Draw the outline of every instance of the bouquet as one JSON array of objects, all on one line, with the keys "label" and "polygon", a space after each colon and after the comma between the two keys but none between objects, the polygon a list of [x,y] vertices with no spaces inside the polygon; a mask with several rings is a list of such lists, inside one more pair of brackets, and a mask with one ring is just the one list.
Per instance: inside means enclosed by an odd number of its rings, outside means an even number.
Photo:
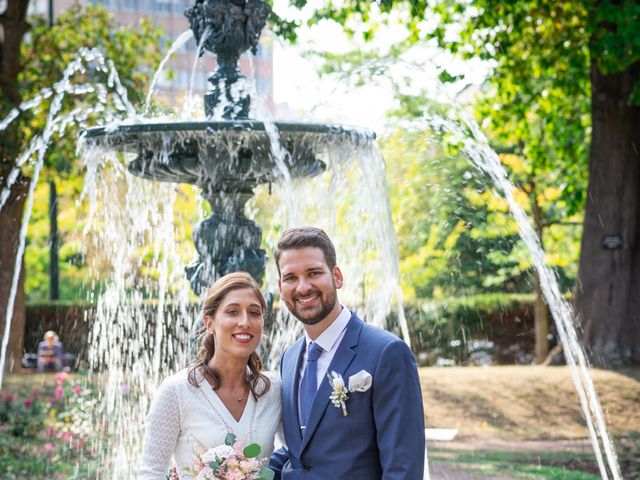
[{"label": "bouquet", "polygon": [[267,460],[261,460],[257,458],[261,451],[261,446],[255,442],[244,447],[243,442],[237,440],[234,434],[230,433],[226,436],[224,444],[209,449],[197,440],[194,449],[196,459],[193,465],[185,468],[196,480],[270,480],[274,479],[274,473],[265,464]]}]

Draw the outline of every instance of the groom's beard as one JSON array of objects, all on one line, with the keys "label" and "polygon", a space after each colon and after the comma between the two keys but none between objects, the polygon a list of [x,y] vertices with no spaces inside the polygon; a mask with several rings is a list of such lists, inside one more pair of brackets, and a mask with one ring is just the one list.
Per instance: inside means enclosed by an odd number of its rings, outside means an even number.
[{"label": "groom's beard", "polygon": [[323,298],[321,290],[311,290],[304,295],[315,294],[319,295],[320,304],[320,308],[317,312],[305,310],[297,307],[296,299],[302,295],[294,295],[291,303],[285,300],[285,303],[290,312],[300,321],[304,324],[309,325],[313,325],[319,323],[329,315],[333,309],[337,301],[337,290],[334,281],[333,289],[327,298]]}]

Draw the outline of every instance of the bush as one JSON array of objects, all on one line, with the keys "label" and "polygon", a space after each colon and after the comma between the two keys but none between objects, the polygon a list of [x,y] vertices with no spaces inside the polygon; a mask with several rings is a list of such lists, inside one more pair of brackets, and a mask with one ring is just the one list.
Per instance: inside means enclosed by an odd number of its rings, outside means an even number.
[{"label": "bush", "polygon": [[534,340],[533,327],[533,295],[523,294],[487,294],[464,297],[450,298],[439,301],[429,301],[419,304],[405,306],[405,313],[409,326],[413,350],[421,365],[458,365],[496,363],[500,364],[515,363],[530,363],[533,359]]},{"label": "bush", "polygon": [[[36,352],[38,343],[42,341],[44,333],[49,330],[55,331],[63,344],[65,352],[73,353],[77,359],[76,365],[85,368],[88,352],[90,334],[93,327],[95,311],[95,306],[89,303],[61,301],[28,304],[26,310],[27,318],[26,322],[24,346],[26,352]],[[142,337],[146,341],[154,338],[157,312],[157,303],[151,300],[142,305],[148,324]],[[184,336],[181,325],[177,325],[173,322],[167,322],[166,338],[179,335]],[[163,309],[167,318],[175,318],[178,314],[176,305],[166,304]],[[188,314],[195,322],[199,316],[200,308],[199,304],[189,305]]]},{"label": "bush", "polygon": [[44,390],[29,389],[32,381],[24,383],[12,392],[0,392],[0,448],[4,453],[0,458],[0,471],[3,479],[23,479],[68,478],[77,473],[82,478],[101,478],[98,448],[105,433],[96,428],[94,417],[99,397],[94,387],[76,377],[70,377],[64,372],[48,378],[55,378],[55,386],[47,380]]},{"label": "bush", "polygon": [[24,348],[26,352],[37,352],[38,343],[43,340],[43,336],[46,331],[52,330],[56,332],[63,344],[65,352],[73,353],[79,358],[85,357],[89,333],[93,318],[93,306],[88,303],[63,301],[51,301],[39,303],[28,303],[26,309],[26,322]]}]

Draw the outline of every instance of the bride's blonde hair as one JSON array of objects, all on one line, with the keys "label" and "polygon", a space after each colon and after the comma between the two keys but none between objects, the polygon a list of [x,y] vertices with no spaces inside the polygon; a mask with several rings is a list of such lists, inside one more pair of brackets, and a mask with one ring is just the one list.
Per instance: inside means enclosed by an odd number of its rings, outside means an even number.
[{"label": "bride's blonde hair", "polygon": [[[203,305],[203,317],[208,315],[213,318],[226,295],[233,290],[250,289],[256,296],[260,304],[263,317],[267,310],[267,306],[258,284],[251,275],[245,272],[234,272],[220,278],[210,287]],[[191,365],[188,375],[188,382],[198,388],[202,378],[198,379],[197,375],[201,370],[209,374],[213,380],[213,388],[216,389],[220,384],[220,375],[208,365],[215,352],[215,335],[206,328],[200,336],[198,342],[200,346],[195,363]],[[248,369],[247,380],[250,390],[256,399],[267,392],[271,385],[268,377],[262,372],[263,368],[260,357],[254,350],[248,360]]]}]

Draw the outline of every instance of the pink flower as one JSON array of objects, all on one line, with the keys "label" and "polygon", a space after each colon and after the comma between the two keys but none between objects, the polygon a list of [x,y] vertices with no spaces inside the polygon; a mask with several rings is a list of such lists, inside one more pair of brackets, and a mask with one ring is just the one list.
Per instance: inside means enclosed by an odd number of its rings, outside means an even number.
[{"label": "pink flower", "polygon": [[75,394],[80,394],[82,390],[81,386],[79,384],[75,384],[72,388],[72,389]]},{"label": "pink flower", "polygon": [[11,405],[12,403],[15,399],[15,395],[11,393],[8,393],[3,396],[4,401],[7,406]]},{"label": "pink flower", "polygon": [[234,443],[233,448],[233,450],[236,456],[240,457],[244,457],[244,455],[243,451],[245,446],[243,440],[238,440]]},{"label": "pink flower", "polygon": [[62,398],[64,394],[64,387],[63,389],[62,385],[58,384],[55,389],[55,399],[56,401],[60,401]]},{"label": "pink flower", "polygon": [[241,472],[245,474],[249,473],[253,471],[255,467],[253,463],[249,460],[243,460],[239,462],[239,468]]},{"label": "pink flower", "polygon": [[56,373],[55,378],[56,383],[59,385],[60,385],[65,382],[68,376],[66,372],[63,371],[63,372]]},{"label": "pink flower", "polygon": [[236,456],[231,456],[225,460],[224,465],[229,469],[234,469],[238,467],[239,466],[239,462]]},{"label": "pink flower", "polygon": [[48,442],[43,447],[43,451],[44,449],[45,453],[48,453],[55,449],[55,447],[52,443]]},{"label": "pink flower", "polygon": [[70,431],[66,431],[62,433],[61,438],[62,442],[66,443],[71,442],[71,441],[73,438],[73,433]]},{"label": "pink flower", "polygon": [[245,480],[245,475],[239,470],[234,468],[234,469],[227,471],[225,476],[225,480]]},{"label": "pink flower", "polygon": [[33,403],[33,399],[32,398],[28,398],[24,400],[23,404],[25,408],[29,408],[31,407]]}]

